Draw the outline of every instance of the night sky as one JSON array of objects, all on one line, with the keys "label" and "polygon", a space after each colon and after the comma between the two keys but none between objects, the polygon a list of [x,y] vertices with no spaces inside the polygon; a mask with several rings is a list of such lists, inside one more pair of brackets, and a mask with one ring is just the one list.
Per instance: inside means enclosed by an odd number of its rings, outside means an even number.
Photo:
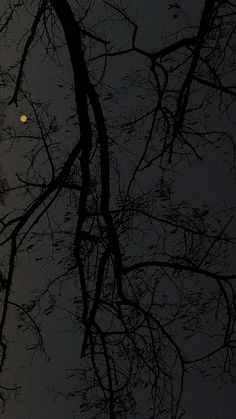
[{"label": "night sky", "polygon": [[[19,319],[19,310],[12,306],[7,319],[7,339],[9,343],[8,353],[2,374],[4,386],[8,387],[15,383],[21,387],[20,395],[10,397],[2,417],[9,419],[53,419],[92,418],[91,412],[81,413],[78,397],[62,397],[65,393],[74,391],[80,378],[79,373],[72,377],[73,369],[79,366],[83,335],[75,320],[77,308],[75,298],[81,292],[75,275],[70,273],[68,282],[61,275],[69,267],[68,260],[73,243],[71,233],[77,222],[71,215],[76,210],[77,200],[65,192],[51,205],[51,214],[54,232],[50,231],[50,223],[42,219],[35,228],[35,236],[29,235],[23,248],[17,256],[11,299],[20,304],[29,303],[57,277],[33,315],[39,322],[45,344],[46,354],[30,349],[36,341],[34,332],[30,329],[25,331]],[[27,136],[37,133],[37,119],[32,107],[33,103],[42,122],[42,129],[55,123],[55,129],[51,134],[53,155],[59,168],[63,164],[79,135],[73,87],[73,75],[62,29],[54,24],[54,42],[61,46],[56,53],[48,48],[49,53],[45,55],[46,42],[34,43],[26,62],[22,88],[31,95],[19,95],[18,107],[7,104],[13,92],[14,80],[8,79],[6,85],[0,91],[5,123],[26,138],[10,144],[8,131],[1,135],[1,166],[11,188],[19,184],[19,178],[24,179],[30,164],[30,152],[34,146],[33,140],[27,140]],[[202,160],[193,155],[177,164],[173,162],[163,171],[157,163],[147,172],[139,173],[139,190],[145,190],[159,182],[163,173],[172,189],[172,204],[175,209],[185,202],[195,208],[209,207],[215,217],[220,217],[224,225],[236,206],[236,176],[231,142],[224,139],[218,149],[216,136],[212,136],[212,143],[200,149]],[[196,33],[204,1],[185,0],[174,2],[152,0],[146,3],[142,1],[122,2],[139,27],[137,43],[140,48],[155,52],[176,40],[176,34],[183,37]],[[147,59],[138,54],[128,54],[108,60],[108,67],[104,81],[104,91],[98,89],[105,115],[112,127],[113,121],[128,117],[143,106],[145,111],[153,106],[155,97],[148,85]],[[233,419],[236,411],[235,387],[230,380],[203,376],[193,369],[187,374],[183,402],[186,419]],[[19,62],[27,36],[26,30],[31,24],[31,11],[35,12],[38,2],[23,1],[28,8],[20,7],[11,21],[9,34],[0,40],[1,68],[11,68],[11,74],[16,77]],[[98,24],[108,12],[103,2],[95,1],[85,21],[86,26],[103,37],[110,37],[112,48],[125,49],[130,45],[131,31],[127,24],[121,25],[119,19]],[[121,184],[126,187],[142,149],[141,130],[137,135],[137,144],[122,142],[117,129],[117,142],[124,144],[113,148],[121,174]],[[227,115],[212,102],[209,106],[209,126],[217,131],[229,131],[234,141],[235,129],[233,118],[235,114],[235,105],[231,104]],[[10,192],[0,210],[2,216],[11,212],[17,216],[36,196],[35,189],[28,195],[17,189]],[[149,419],[148,406],[144,392],[137,390],[139,404],[137,416],[125,416]],[[235,243],[229,249],[227,273],[236,272]],[[50,169],[43,155],[36,160],[41,174],[50,175]],[[90,66],[97,80],[102,73],[104,60],[96,60]],[[100,43],[92,43],[92,56],[103,54],[104,48]],[[236,225],[233,217],[229,229],[230,236],[236,236]],[[198,338],[195,344],[200,353],[207,345]],[[1,267],[6,259],[7,250],[0,248]],[[0,13],[9,7],[8,0],[1,0]],[[195,89],[194,100],[201,99],[202,91]],[[112,196],[114,207],[117,185],[114,181]],[[89,42],[85,40],[87,59],[91,53]],[[20,120],[22,113],[29,118],[24,125]],[[29,169],[30,179],[36,179],[38,175]],[[141,243],[149,243],[148,232]],[[92,170],[99,176],[99,171],[95,163]],[[172,292],[171,286],[166,286],[166,293]],[[81,4],[86,8],[88,2],[84,0]],[[132,78],[137,80],[136,84],[129,83]],[[37,108],[39,102],[45,102],[42,107]],[[229,78],[228,84],[236,84]],[[130,253],[137,250],[131,246]],[[173,239],[173,253],[176,244]],[[60,236],[60,227],[64,234]],[[76,1],[70,3],[76,6]]]}]

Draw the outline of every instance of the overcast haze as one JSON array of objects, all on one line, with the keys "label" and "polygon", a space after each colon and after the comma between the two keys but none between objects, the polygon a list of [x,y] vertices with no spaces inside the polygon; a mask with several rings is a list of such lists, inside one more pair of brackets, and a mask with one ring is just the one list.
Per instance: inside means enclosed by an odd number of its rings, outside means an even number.
[{"label": "overcast haze", "polygon": [[[38,317],[45,344],[47,354],[26,350],[25,345],[33,346],[36,334],[30,330],[23,333],[21,328],[17,329],[18,321],[17,310],[11,310],[7,320],[9,348],[4,370],[4,387],[16,382],[21,388],[20,395],[10,398],[5,411],[1,416],[5,419],[76,419],[91,418],[89,411],[85,414],[80,411],[77,397],[63,397],[62,393],[72,392],[80,376],[71,377],[73,369],[79,366],[83,334],[72,320],[72,303],[81,290],[72,273],[69,281],[59,280],[52,285],[50,293],[42,302],[41,310],[44,315]],[[48,106],[41,110],[56,120],[57,129],[52,135],[53,150],[58,167],[66,159],[79,136],[73,88],[73,76],[66,45],[63,43],[52,59],[45,52],[45,43],[38,43],[30,52],[25,68],[24,89],[29,90],[31,95],[29,102],[22,96],[18,107],[5,105],[12,94],[13,83],[1,89],[1,99],[4,104],[5,123],[16,128],[21,135],[36,132],[35,119],[30,102],[44,101]],[[231,143],[226,141],[224,146],[216,148],[209,144],[201,150],[202,162],[192,155],[178,165],[173,164],[163,170],[168,183],[172,183],[172,203],[174,208],[184,201],[198,209],[206,204],[215,216],[222,217],[223,224],[227,221],[228,213],[224,209],[236,207],[236,178]],[[69,211],[77,206],[77,198],[71,203],[65,191],[52,206],[55,237],[48,228],[47,221],[41,220],[35,229],[38,239],[33,253],[29,246],[35,242],[33,236],[18,255],[12,295],[19,304],[24,304],[34,298],[42,283],[46,287],[47,283],[59,276],[69,267],[69,252],[73,244],[71,232],[76,224],[76,219],[66,220]],[[192,36],[205,1],[184,0],[176,2],[156,1],[146,1],[125,2],[129,13],[140,27],[136,44],[141,48],[154,52],[176,41],[176,34],[185,27],[184,36]],[[140,109],[142,102],[146,112],[155,102],[154,92],[147,93],[144,100],[140,97],[148,82],[147,58],[136,54],[127,54],[108,61],[109,65],[104,82],[108,91],[99,91],[106,118],[127,117],[135,108]],[[186,385],[183,399],[186,419],[234,419],[236,410],[235,387],[230,381],[205,377],[193,369],[186,377]],[[24,177],[29,163],[27,159],[33,143],[21,140],[11,148],[10,142],[6,140],[1,143],[1,165],[11,188],[18,183],[18,175]],[[12,20],[9,39],[0,41],[1,66],[6,67],[19,62],[24,42],[16,46],[30,21],[30,15],[21,7],[17,18]],[[142,150],[141,138],[144,132],[137,132],[137,145],[126,143],[116,148],[118,164],[123,176],[121,184],[126,186],[137,161],[136,157]],[[116,21],[105,21],[103,26],[97,24],[101,38],[109,30],[111,45],[126,50],[130,45],[131,29],[125,24],[118,30],[120,23]],[[29,196],[17,190],[7,196],[5,205],[0,208],[2,216],[12,211],[17,215],[37,194],[33,191]],[[229,129],[233,137],[236,133],[233,121],[221,116],[221,112],[213,103],[210,107],[210,123],[217,131]],[[147,189],[159,181],[162,172],[157,161],[143,177],[139,174],[139,189]],[[108,13],[104,3],[97,1],[85,21],[85,29],[97,30],[95,23]],[[139,394],[139,416],[126,416],[149,419],[148,406],[142,391]],[[229,272],[236,271],[235,249],[232,245],[229,251]],[[103,68],[103,61],[91,61],[91,74],[94,66],[97,79]],[[125,77],[134,77],[135,70],[144,81],[132,86]],[[43,157],[37,161],[43,168],[46,177],[50,170]],[[21,113],[29,115],[29,121],[23,126],[19,120]],[[55,42],[64,40],[63,30],[59,33],[55,28]],[[236,237],[235,218],[230,223],[230,235]],[[50,261],[48,257],[53,240],[59,244],[54,246]],[[109,88],[113,95],[112,102],[103,98],[109,94]],[[9,1],[4,0],[0,6],[1,14]],[[235,115],[235,104],[229,109],[230,117]],[[97,43],[97,55],[102,53],[103,47]],[[54,296],[56,301],[56,307],[49,312]],[[59,237],[59,230],[62,225],[65,236]],[[169,3],[181,6],[183,11],[177,7],[169,8]],[[118,187],[115,182],[112,189],[114,196]],[[197,348],[201,351],[201,342],[198,337]],[[99,177],[99,170],[95,164],[94,169]],[[5,249],[0,259],[5,261]],[[88,41],[86,55],[90,54]],[[64,237],[68,237],[68,242],[64,243]],[[105,419],[109,416],[98,416]],[[17,67],[13,71],[17,75]],[[143,241],[149,240],[148,235]],[[217,141],[215,136],[212,141]]]}]

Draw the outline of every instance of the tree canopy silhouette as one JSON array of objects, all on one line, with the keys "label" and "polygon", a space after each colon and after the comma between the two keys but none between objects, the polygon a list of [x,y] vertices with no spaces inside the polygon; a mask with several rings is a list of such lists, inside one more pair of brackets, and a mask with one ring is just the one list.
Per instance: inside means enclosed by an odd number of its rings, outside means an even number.
[{"label": "tree canopy silhouette", "polygon": [[[174,26],[165,28],[166,33],[156,32],[150,40],[143,33],[142,8],[126,1],[102,0],[97,2],[69,0],[15,1],[5,0],[1,9],[0,30],[2,53],[5,57],[0,67],[1,83],[6,116],[1,122],[1,153],[9,184],[0,188],[7,196],[1,207],[0,230],[1,309],[0,316],[0,362],[2,411],[7,410],[7,399],[19,390],[18,384],[6,385],[6,364],[11,362],[12,347],[19,334],[29,352],[42,351],[47,357],[47,344],[44,334],[44,325],[54,311],[63,310],[70,317],[64,328],[77,330],[80,357],[71,374],[77,377],[64,397],[78,397],[78,412],[86,412],[89,418],[128,418],[140,414],[139,391],[145,402],[145,418],[180,418],[189,415],[185,403],[186,383],[196,369],[203,378],[213,375],[234,382],[236,354],[235,331],[236,308],[235,291],[236,273],[233,268],[232,255],[235,250],[234,223],[234,208],[227,203],[206,202],[189,175],[194,170],[203,170],[208,164],[210,156],[220,156],[230,170],[228,176],[235,175],[235,130],[233,118],[236,92],[235,75],[235,27],[236,5],[232,1],[208,0],[199,2],[197,16],[191,17],[178,1],[166,5],[166,18]],[[191,187],[199,197],[197,205],[190,193],[184,201],[178,193],[182,183]],[[31,278],[22,285],[22,269],[29,270]],[[28,116],[24,125],[20,123],[20,111]]]}]

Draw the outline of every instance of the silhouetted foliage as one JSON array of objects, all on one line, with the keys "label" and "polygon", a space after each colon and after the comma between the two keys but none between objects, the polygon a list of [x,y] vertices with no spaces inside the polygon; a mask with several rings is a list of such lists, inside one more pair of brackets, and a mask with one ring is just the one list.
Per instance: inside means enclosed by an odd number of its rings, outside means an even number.
[{"label": "silhouetted foliage", "polygon": [[[231,255],[235,248],[235,239],[232,234],[234,209],[204,201],[189,177],[188,183],[199,195],[201,202],[195,206],[193,196],[184,201],[178,195],[182,180],[194,168],[201,170],[218,147],[231,172],[235,171],[235,143],[233,115],[235,94],[235,50],[236,6],[233,2],[209,0],[199,2],[199,14],[192,21],[179,2],[166,3],[166,14],[173,18],[173,28],[168,27],[163,35],[157,31],[150,40],[142,35],[141,8],[125,1],[103,0],[97,2],[68,0],[16,1],[5,0],[0,19],[1,44],[10,56],[0,68],[2,90],[8,107],[5,120],[1,124],[1,148],[7,162],[18,161],[6,188],[8,195],[0,220],[1,234],[1,313],[0,324],[2,409],[12,392],[18,393],[17,384],[10,388],[4,384],[6,358],[8,351],[8,326],[11,313],[18,313],[16,328],[25,338],[26,349],[32,351],[41,350],[47,356],[47,345],[44,338],[43,325],[54,311],[60,309],[70,316],[68,330],[75,328],[78,338],[78,349],[83,334],[80,359],[70,374],[77,382],[64,396],[78,398],[78,406],[91,418],[129,418],[142,413],[139,403],[140,391],[147,407],[144,418],[179,418],[185,415],[185,384],[192,372],[198,370],[203,377],[216,375],[233,381],[235,376],[235,320],[236,312],[235,285],[236,275],[231,268]],[[31,262],[30,280],[24,282],[24,292],[18,286],[22,265],[26,267],[28,256]],[[13,119],[18,111],[27,113],[28,121],[24,125]]]}]

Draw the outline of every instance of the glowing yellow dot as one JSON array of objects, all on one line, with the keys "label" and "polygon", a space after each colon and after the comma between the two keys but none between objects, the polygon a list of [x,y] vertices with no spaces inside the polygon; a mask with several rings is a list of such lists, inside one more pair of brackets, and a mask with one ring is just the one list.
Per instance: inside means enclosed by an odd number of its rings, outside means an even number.
[{"label": "glowing yellow dot", "polygon": [[20,120],[22,123],[26,123],[28,118],[27,117],[25,114],[23,114],[20,116]]}]

